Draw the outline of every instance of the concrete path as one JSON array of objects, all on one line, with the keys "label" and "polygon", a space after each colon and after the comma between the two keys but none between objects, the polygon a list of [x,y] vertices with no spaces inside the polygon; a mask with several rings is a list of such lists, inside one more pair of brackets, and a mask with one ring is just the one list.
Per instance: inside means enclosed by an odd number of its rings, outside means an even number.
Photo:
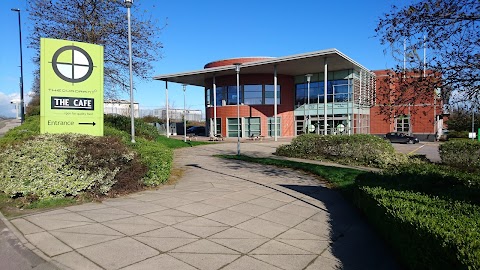
[{"label": "concrete path", "polygon": [[[91,203],[18,218],[11,221],[25,238],[26,245],[63,269],[197,269],[206,270],[223,269],[227,270],[238,269],[398,269],[397,264],[383,244],[359,215],[339,194],[324,187],[316,178],[296,171],[211,157],[213,154],[224,153],[232,154],[236,152],[236,144],[223,143],[199,147],[177,150],[175,154],[175,168],[183,171],[183,177],[175,184],[97,203]],[[242,153],[260,156],[269,156],[279,143],[242,143]]]},{"label": "concrete path", "polygon": [[9,130],[20,125],[21,123],[19,119],[3,119],[5,120],[0,120],[0,137],[1,137]]}]

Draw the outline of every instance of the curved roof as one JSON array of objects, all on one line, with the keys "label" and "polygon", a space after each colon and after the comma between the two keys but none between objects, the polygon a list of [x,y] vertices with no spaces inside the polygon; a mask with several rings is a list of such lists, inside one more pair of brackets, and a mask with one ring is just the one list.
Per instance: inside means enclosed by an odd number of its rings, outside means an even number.
[{"label": "curved roof", "polygon": [[[240,74],[273,74],[275,65],[277,68],[277,74],[294,76],[323,72],[325,58],[328,65],[328,71],[333,71],[349,69],[370,71],[355,61],[336,49],[328,49],[318,51],[281,57],[273,58],[243,63],[241,64]],[[222,66],[207,68],[199,70],[178,73],[159,75],[153,77],[154,80],[158,80],[205,87],[205,80],[217,76],[232,75],[236,74],[235,70],[235,66],[231,65]]]}]

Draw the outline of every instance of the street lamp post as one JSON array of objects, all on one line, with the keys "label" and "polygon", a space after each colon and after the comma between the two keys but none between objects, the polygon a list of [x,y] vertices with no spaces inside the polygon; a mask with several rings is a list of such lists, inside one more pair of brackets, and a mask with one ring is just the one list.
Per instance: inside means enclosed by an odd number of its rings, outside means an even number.
[{"label": "street lamp post", "polygon": [[133,84],[132,63],[132,54],[131,33],[131,22],[130,9],[133,4],[133,0],[124,0],[125,5],[127,9],[128,30],[128,34],[129,56],[129,65],[130,87],[130,101],[131,113],[130,111],[131,117],[131,142],[135,144],[135,136],[134,115],[134,107],[133,88]]},{"label": "street lamp post", "polygon": [[24,104],[23,77],[23,61],[22,44],[21,23],[21,18],[20,13],[21,13],[20,9],[16,8],[12,8],[11,10],[15,12],[17,12],[18,16],[19,34],[20,57],[20,69],[21,73],[20,78],[20,111],[21,123],[23,123],[25,119],[24,108]]},{"label": "street lamp post", "polygon": [[237,155],[240,155],[240,107],[239,109],[240,101],[239,95],[240,93],[239,89],[240,87],[239,81],[239,77],[240,67],[241,63],[234,63],[236,74],[236,80],[237,84],[236,88],[237,92]]},{"label": "street lamp post", "polygon": [[312,75],[313,74],[306,74],[307,82],[307,105],[308,111],[307,115],[306,128],[306,133],[310,133],[310,83]]},{"label": "street lamp post", "polygon": [[187,141],[186,136],[186,86],[188,85],[184,84],[181,86],[183,86],[184,100],[184,117],[183,115],[184,121],[184,142],[186,142]]}]

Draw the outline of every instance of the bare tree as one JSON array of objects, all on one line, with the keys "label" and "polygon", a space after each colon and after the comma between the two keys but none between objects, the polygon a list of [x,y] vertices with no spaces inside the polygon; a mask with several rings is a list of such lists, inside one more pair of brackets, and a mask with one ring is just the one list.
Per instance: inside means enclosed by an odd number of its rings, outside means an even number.
[{"label": "bare tree", "polygon": [[[383,45],[387,45],[386,52],[390,51],[399,63],[391,73],[392,78],[404,85],[399,89],[409,89],[416,94],[407,94],[397,100],[405,104],[414,104],[425,95],[431,95],[433,89],[440,88],[442,97],[445,102],[465,104],[471,106],[473,98],[480,94],[480,0],[420,0],[413,4],[402,7],[393,6],[390,12],[381,17],[375,30]],[[427,52],[427,58],[422,58],[424,45]],[[424,79],[430,75],[442,79]],[[423,70],[427,70],[427,75],[423,76]]]},{"label": "bare tree", "polygon": [[[122,0],[29,0],[29,18],[32,23],[32,30],[29,39],[29,47],[34,48],[36,52],[33,60],[39,67],[40,43],[40,37],[61,39],[96,44],[104,46],[104,67],[105,95],[112,98],[119,91],[129,89],[128,48],[128,30],[126,10]],[[147,12],[143,10],[143,13],[135,12],[131,19],[132,31],[133,72],[136,77],[145,79],[150,77],[152,70],[152,62],[161,58],[161,50],[163,46],[158,37],[162,30]],[[134,11],[142,10],[139,6],[141,1],[135,1]]]}]

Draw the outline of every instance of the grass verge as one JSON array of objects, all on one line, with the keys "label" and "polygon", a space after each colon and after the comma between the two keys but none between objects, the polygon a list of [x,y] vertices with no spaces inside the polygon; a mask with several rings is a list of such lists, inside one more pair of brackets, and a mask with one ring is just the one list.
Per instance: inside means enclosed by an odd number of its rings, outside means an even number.
[{"label": "grass verge", "polygon": [[191,147],[196,146],[210,144],[209,142],[193,141],[189,141],[185,142],[182,140],[168,138],[165,136],[159,136],[156,138],[156,142],[160,143],[168,147],[168,148],[175,149],[187,147]]}]

